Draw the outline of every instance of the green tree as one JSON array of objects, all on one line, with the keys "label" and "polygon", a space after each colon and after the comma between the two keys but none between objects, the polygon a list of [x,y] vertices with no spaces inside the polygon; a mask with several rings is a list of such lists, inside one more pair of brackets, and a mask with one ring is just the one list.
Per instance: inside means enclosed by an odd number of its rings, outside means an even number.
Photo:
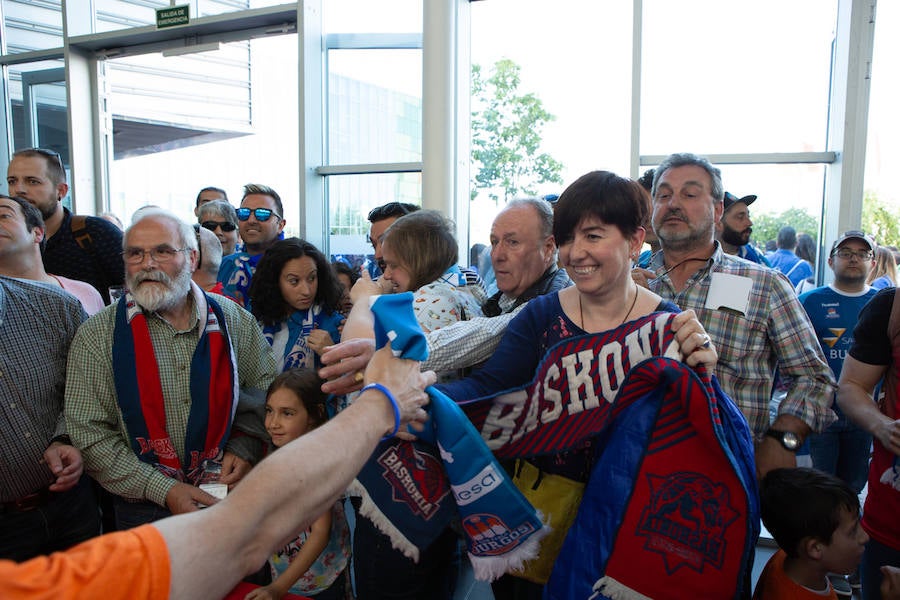
[{"label": "green tree", "polygon": [[531,195],[536,193],[536,185],[544,183],[562,183],[562,164],[548,154],[539,152],[542,139],[541,132],[544,125],[556,118],[544,109],[541,101],[532,93],[519,93],[520,67],[510,59],[501,59],[495,63],[489,77],[485,78],[479,65],[472,65],[472,159],[475,175],[471,184],[471,198],[475,198],[480,190],[485,190],[496,203],[502,193],[505,202],[520,194]]},{"label": "green tree", "polygon": [[752,215],[753,225],[753,239],[762,246],[768,241],[777,239],[778,232],[784,225],[790,225],[799,233],[807,233],[816,241],[818,237],[818,223],[816,218],[805,210],[798,208],[790,208],[777,215],[773,214],[763,214],[757,213]]},{"label": "green tree", "polygon": [[862,215],[862,229],[873,236],[878,244],[898,246],[900,241],[900,225],[896,220],[897,207],[888,205],[880,199],[871,191],[866,191],[864,197]]}]

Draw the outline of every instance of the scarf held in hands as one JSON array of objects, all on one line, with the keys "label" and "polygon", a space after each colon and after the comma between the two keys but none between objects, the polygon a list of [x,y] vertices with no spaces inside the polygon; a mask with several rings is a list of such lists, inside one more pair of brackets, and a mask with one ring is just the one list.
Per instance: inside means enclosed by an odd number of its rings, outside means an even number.
[{"label": "scarf held in hands", "polygon": [[[363,510],[408,556],[415,558],[458,514],[477,578],[489,580],[522,564],[542,536],[540,522],[520,515],[523,499],[491,455],[508,458],[553,454],[576,447],[589,437],[597,438],[598,455],[574,525],[570,529],[547,589],[554,598],[588,598],[593,592],[609,598],[634,598],[659,596],[641,591],[647,582],[658,584],[674,574],[702,590],[721,589],[723,598],[734,595],[759,530],[750,430],[739,411],[702,369],[696,373],[676,360],[678,352],[668,313],[657,313],[635,320],[612,331],[566,339],[549,349],[530,384],[492,397],[470,400],[461,407],[432,389],[429,424],[417,442],[383,442],[358,478],[365,496]],[[404,313],[403,299],[390,296],[375,300],[376,333],[380,340],[390,339],[395,353],[409,358],[426,356],[426,342],[417,327],[397,326],[398,315]],[[597,526],[597,513],[607,518]]]}]

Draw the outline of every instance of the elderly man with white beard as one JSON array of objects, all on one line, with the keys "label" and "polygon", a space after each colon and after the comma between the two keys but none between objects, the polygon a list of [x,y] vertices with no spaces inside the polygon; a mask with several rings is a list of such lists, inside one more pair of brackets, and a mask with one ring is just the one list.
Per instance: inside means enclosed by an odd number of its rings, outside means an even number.
[{"label": "elderly man with white beard", "polygon": [[262,456],[264,431],[260,398],[277,371],[272,353],[252,315],[227,298],[208,295],[190,280],[198,259],[197,240],[192,227],[166,211],[151,209],[141,212],[123,237],[126,295],[84,323],[73,340],[68,359],[65,414],[73,444],[83,452],[86,471],[114,496],[116,527],[125,529],[214,503],[217,499],[199,487],[206,482],[234,486]]}]

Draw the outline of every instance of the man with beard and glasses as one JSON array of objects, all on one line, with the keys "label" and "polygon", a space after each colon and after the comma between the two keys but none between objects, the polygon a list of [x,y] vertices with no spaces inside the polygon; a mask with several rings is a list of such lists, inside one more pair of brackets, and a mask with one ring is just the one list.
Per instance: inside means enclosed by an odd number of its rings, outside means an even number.
[{"label": "man with beard and glasses", "polygon": [[249,310],[249,289],[256,267],[266,250],[283,237],[282,232],[286,222],[281,198],[275,190],[267,186],[256,184],[246,184],[244,188],[244,194],[240,207],[236,211],[239,231],[244,247],[244,251],[234,253],[223,258],[218,275],[218,280],[223,283],[225,295],[235,300]]},{"label": "man with beard and glasses", "polygon": [[770,266],[768,260],[749,243],[752,232],[752,223],[748,206],[757,199],[757,195],[750,195],[739,198],[727,191],[724,193],[723,208],[723,215],[716,228],[716,237],[725,253],[737,256],[765,266]]},{"label": "man with beard and glasses", "polygon": [[[715,238],[716,224],[722,219],[724,194],[720,170],[704,158],[691,154],[673,154],[664,160],[654,173],[652,223],[661,243],[661,251],[655,254],[648,270],[637,270],[635,278],[649,277],[649,289],[686,310],[693,309],[719,351],[717,375],[724,391],[732,397],[745,415],[756,438],[756,464],[759,477],[775,467],[796,467],[796,451],[810,431],[821,432],[835,419],[830,407],[836,386],[811,325],[789,282],[778,272],[726,254]],[[780,403],[775,421],[770,425],[769,410],[775,364],[788,387],[786,398]]]},{"label": "man with beard and glasses", "polygon": [[227,298],[206,294],[190,280],[198,259],[197,239],[193,228],[170,213],[154,208],[142,210],[124,236],[127,293],[116,303],[89,319],[78,331],[69,354],[66,394],[66,419],[73,442],[83,453],[86,471],[114,496],[116,527],[128,528],[216,502],[212,496],[198,487],[200,483],[236,484],[262,455],[264,432],[260,399],[276,372],[273,354],[251,314]]},{"label": "man with beard and glasses", "polygon": [[120,229],[106,220],[96,217],[74,215],[60,203],[69,190],[61,157],[57,152],[39,148],[33,148],[15,152],[8,166],[7,181],[10,195],[27,200],[41,212],[45,226],[46,244],[43,253],[43,263],[47,272],[65,277],[90,283],[102,295],[104,302],[109,303],[109,287],[122,284],[124,270],[120,252],[122,233]]}]

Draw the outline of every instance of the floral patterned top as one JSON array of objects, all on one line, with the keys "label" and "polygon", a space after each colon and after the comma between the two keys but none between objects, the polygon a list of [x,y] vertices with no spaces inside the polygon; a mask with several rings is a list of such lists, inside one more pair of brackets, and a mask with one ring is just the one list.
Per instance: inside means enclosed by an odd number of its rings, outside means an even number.
[{"label": "floral patterned top", "polygon": [[[332,508],[332,517],[331,536],[325,548],[310,568],[290,589],[290,593],[300,595],[312,595],[328,589],[344,571],[349,563],[351,549],[349,528],[344,511],[343,501],[337,501]],[[273,581],[284,572],[305,542],[310,530],[306,530],[271,557],[269,561]]]},{"label": "floral patterned top", "polygon": [[413,308],[417,321],[425,333],[445,327],[459,321],[468,320],[474,317],[482,316],[482,310],[473,286],[466,285],[465,278],[458,267],[454,266],[449,269],[438,279],[421,287],[414,292]]}]

